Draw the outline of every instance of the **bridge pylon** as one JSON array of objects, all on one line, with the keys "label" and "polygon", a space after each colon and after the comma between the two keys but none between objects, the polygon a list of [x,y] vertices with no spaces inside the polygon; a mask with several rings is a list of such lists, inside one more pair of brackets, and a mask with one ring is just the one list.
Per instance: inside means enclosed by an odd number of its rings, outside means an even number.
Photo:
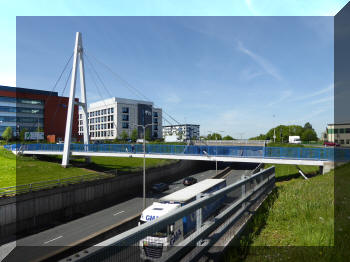
[{"label": "bridge pylon", "polygon": [[[72,137],[72,130],[74,111],[74,106],[77,105],[82,107],[83,134],[83,138],[84,144],[89,144],[88,118],[85,79],[83,53],[82,36],[81,32],[77,32],[74,50],[73,64],[71,76],[71,81],[68,108],[66,126],[64,143],[64,147],[62,161],[62,166],[66,168],[69,164],[70,156],[70,148]],[[75,91],[76,85],[77,69],[79,63],[79,67],[81,94],[80,102],[75,102]]]}]

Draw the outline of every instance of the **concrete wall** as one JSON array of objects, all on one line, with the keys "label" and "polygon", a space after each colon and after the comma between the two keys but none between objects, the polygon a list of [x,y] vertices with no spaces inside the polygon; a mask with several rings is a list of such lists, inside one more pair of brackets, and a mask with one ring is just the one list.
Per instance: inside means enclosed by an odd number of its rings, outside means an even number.
[{"label": "concrete wall", "polygon": [[[31,233],[36,229],[56,225],[85,214],[93,212],[116,203],[127,198],[132,194],[142,194],[142,172],[122,175],[117,177],[78,184],[23,194],[15,197],[0,199],[0,239],[4,239],[14,234],[26,234]],[[182,161],[163,167],[148,170],[146,176],[148,186],[156,182],[170,182],[181,178],[187,176],[192,173],[206,168],[206,162],[200,161]]]}]

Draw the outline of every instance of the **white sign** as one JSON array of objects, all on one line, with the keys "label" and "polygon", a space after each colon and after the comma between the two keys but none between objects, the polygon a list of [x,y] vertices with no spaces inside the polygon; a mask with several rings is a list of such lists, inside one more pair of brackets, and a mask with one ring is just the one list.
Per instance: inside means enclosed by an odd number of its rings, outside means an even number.
[{"label": "white sign", "polygon": [[25,140],[43,140],[44,138],[44,132],[25,132]]}]

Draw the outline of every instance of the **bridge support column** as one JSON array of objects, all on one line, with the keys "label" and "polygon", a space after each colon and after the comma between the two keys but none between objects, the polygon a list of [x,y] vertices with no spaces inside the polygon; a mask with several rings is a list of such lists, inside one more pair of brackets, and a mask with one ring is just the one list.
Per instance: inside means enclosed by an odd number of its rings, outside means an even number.
[{"label": "bridge support column", "polygon": [[[70,151],[72,136],[72,128],[74,116],[74,109],[75,105],[82,106],[82,115],[84,140],[84,144],[88,144],[89,136],[87,110],[87,104],[85,82],[84,68],[83,55],[83,49],[81,33],[77,31],[76,35],[76,39],[74,51],[73,65],[71,77],[70,93],[69,98],[67,117],[65,134],[63,154],[62,161],[62,166],[66,168],[69,164],[70,155]],[[75,98],[76,78],[77,72],[77,67],[78,61],[79,59],[80,71],[81,99],[82,102],[76,103]]]}]

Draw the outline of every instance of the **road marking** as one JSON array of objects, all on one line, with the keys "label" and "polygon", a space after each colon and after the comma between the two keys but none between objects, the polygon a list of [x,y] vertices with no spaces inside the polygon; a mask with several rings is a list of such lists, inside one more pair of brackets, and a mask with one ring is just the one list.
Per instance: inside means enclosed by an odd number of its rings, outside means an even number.
[{"label": "road marking", "polygon": [[126,211],[122,211],[118,212],[112,215],[115,216],[119,214],[124,213]]},{"label": "road marking", "polygon": [[44,244],[47,244],[58,239],[62,238],[64,236],[60,236],[58,237],[57,237],[48,241],[44,242]]}]

